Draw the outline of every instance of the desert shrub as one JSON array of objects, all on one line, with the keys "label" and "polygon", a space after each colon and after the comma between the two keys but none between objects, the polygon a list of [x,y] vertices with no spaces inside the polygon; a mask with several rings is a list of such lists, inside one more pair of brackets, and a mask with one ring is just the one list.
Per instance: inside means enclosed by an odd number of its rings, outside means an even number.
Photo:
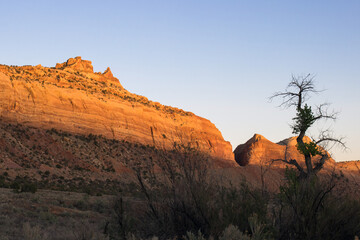
[{"label": "desert shrub", "polygon": [[185,236],[183,236],[183,239],[186,240],[206,240],[205,236],[202,234],[200,230],[199,230],[197,234],[195,234],[191,232],[187,232]]},{"label": "desert shrub", "polygon": [[[223,184],[211,171],[211,160],[205,155],[191,148],[178,146],[176,151],[171,152],[171,157],[168,152],[158,159],[149,158],[148,161],[138,162],[131,161],[131,167],[134,171],[137,183],[137,190],[142,194],[137,207],[131,206],[127,209],[119,206],[130,205],[130,201],[119,198],[113,210],[118,213],[112,222],[117,225],[119,239],[125,239],[128,233],[135,230],[133,227],[136,226],[136,230],[140,237],[145,238],[152,236],[157,236],[161,239],[180,238],[190,232],[195,233],[201,232],[207,238],[211,236],[218,237],[229,224],[237,226],[242,231],[252,231],[248,220],[254,213],[266,223],[266,217],[267,199],[262,196],[260,191],[251,189],[245,182],[239,186],[234,186],[230,184]],[[125,224],[130,218],[133,223],[132,227]],[[163,154],[159,151],[159,155]]]},{"label": "desert shrub", "polygon": [[316,236],[319,236],[319,239],[354,239],[354,235],[360,235],[360,202],[349,197],[339,197],[333,194],[325,201],[318,218],[317,229]]},{"label": "desert shrub", "polygon": [[81,210],[83,211],[91,209],[91,204],[89,202],[89,196],[88,194],[84,194],[82,199],[76,201],[72,204],[74,208],[79,209],[77,210]]},{"label": "desert shrub", "polygon": [[113,217],[108,231],[107,226],[105,228],[105,232],[109,232],[111,237],[111,239],[135,239],[135,236],[131,233],[136,231],[135,226],[136,225],[134,216],[131,214],[132,210],[129,206],[128,202],[124,203],[123,199],[124,198],[120,197],[115,202],[114,200],[113,209]]},{"label": "desert shrub", "polygon": [[21,191],[24,192],[28,192],[35,193],[37,190],[37,185],[34,183],[24,183],[22,186]]},{"label": "desert shrub", "polygon": [[280,193],[278,197],[278,202],[275,204],[276,212],[273,218],[278,230],[278,239],[353,239],[355,235],[360,234],[360,205],[359,201],[355,201],[346,196],[337,196],[333,190],[336,184],[336,178],[333,176],[328,179],[322,180],[316,177],[309,179],[301,179],[297,177],[294,171],[288,170],[286,173],[287,183],[280,188]]},{"label": "desert shrub", "polygon": [[23,224],[23,234],[24,240],[31,240],[48,239],[47,235],[44,233],[43,233],[42,229],[38,226],[37,225],[31,226],[30,223],[27,222]]},{"label": "desert shrub", "polygon": [[267,222],[267,211],[268,197],[262,194],[260,190],[250,188],[244,180],[240,186],[236,186],[222,187],[219,195],[219,199],[217,200],[222,216],[219,226],[218,232],[220,232],[224,229],[230,225],[234,225],[238,227],[241,232],[251,232],[251,227],[249,219],[255,213],[258,219],[261,219],[262,222]]},{"label": "desert shrub", "polygon": [[269,229],[267,224],[262,222],[256,214],[253,214],[253,215],[249,217],[249,221],[251,232],[251,240],[266,240],[272,239],[272,231]]},{"label": "desert shrub", "polygon": [[271,234],[272,236],[272,231],[269,231],[267,225],[263,223],[261,223],[257,215],[253,213],[253,215],[249,217],[249,222],[251,231],[250,232],[250,233],[240,231],[239,228],[233,225],[229,225],[228,227],[224,229],[223,233],[219,236],[218,240],[268,240],[272,239]]},{"label": "desert shrub", "polygon": [[73,228],[72,230],[73,236],[71,239],[78,240],[108,240],[109,238],[98,229],[97,228],[99,227],[93,224],[88,221],[81,221],[77,223],[76,223]]},{"label": "desert shrub", "polygon": [[220,235],[219,240],[250,240],[250,237],[246,234],[245,234],[239,230],[236,226],[232,225],[229,225],[228,227],[224,229],[223,233]]},{"label": "desert shrub", "polygon": [[24,179],[17,177],[11,184],[10,186],[13,190],[14,192],[19,193],[24,192],[28,192],[35,193],[37,190],[37,184],[34,182],[29,181],[29,180],[24,178]]},{"label": "desert shrub", "polygon": [[95,203],[94,203],[92,207],[96,212],[100,213],[104,213],[106,210],[106,206],[104,202],[100,199],[97,199]]},{"label": "desert shrub", "polygon": [[40,219],[47,222],[48,223],[56,223],[58,219],[57,216],[47,210],[46,210],[39,212],[39,219]]},{"label": "desert shrub", "polygon": [[148,238],[144,238],[146,239],[138,237],[134,234],[130,233],[126,236],[126,239],[129,240],[159,240],[159,238],[155,236]]},{"label": "desert shrub", "polygon": [[315,176],[307,179],[299,178],[293,170],[286,170],[286,183],[280,187],[279,193],[270,193],[264,194],[261,190],[250,187],[245,181],[237,185],[230,184],[217,175],[213,169],[211,159],[207,156],[189,147],[175,146],[176,150],[168,152],[157,150],[154,158],[150,156],[142,159],[132,158],[127,161],[128,167],[133,170],[135,181],[127,186],[129,190],[123,192],[115,202],[112,208],[113,212],[113,218],[109,224],[108,233],[112,239],[127,239],[132,233],[136,233],[137,239],[147,239],[153,236],[157,236],[161,239],[202,239],[249,239],[253,240],[262,239],[354,239],[354,235],[360,235],[360,202],[344,195],[338,196],[334,190],[337,180],[340,176],[330,175],[321,179]]},{"label": "desert shrub", "polygon": [[3,176],[4,175],[0,175],[0,187],[3,188],[7,188],[8,186],[8,182],[7,184],[5,175]]}]

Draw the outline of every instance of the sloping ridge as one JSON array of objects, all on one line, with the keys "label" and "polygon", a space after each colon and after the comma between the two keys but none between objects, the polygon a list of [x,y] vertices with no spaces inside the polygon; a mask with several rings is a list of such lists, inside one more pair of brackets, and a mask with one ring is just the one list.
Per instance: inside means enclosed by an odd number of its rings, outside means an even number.
[{"label": "sloping ridge", "polygon": [[112,74],[109,67],[102,73],[94,73],[91,61],[83,60],[79,56],[58,64],[53,68],[44,67],[40,65],[34,66],[14,66],[0,65],[0,117],[2,121],[49,129],[54,128],[73,133],[86,134],[101,134],[107,138],[137,142],[147,145],[154,145],[160,148],[170,149],[176,144],[189,145],[218,158],[234,160],[231,144],[223,139],[222,135],[215,125],[208,120],[177,108],[162,105],[157,102],[150,101],[145,97],[128,92]]},{"label": "sloping ridge", "polygon": [[347,161],[337,162],[337,166],[342,169],[346,170],[353,171],[360,173],[360,160],[354,160],[352,161]]}]

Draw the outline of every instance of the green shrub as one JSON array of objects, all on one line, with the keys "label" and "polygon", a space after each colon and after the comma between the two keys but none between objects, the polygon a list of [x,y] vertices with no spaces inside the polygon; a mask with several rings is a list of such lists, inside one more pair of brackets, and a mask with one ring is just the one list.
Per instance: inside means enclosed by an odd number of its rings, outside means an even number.
[{"label": "green shrub", "polygon": [[1,175],[0,176],[0,187],[3,188],[7,188],[8,186],[8,182],[7,184],[5,176]]},{"label": "green shrub", "polygon": [[15,179],[13,183],[9,186],[13,189],[14,192],[19,193],[24,192],[28,192],[35,193],[37,190],[37,184],[35,183],[29,182],[25,179]]},{"label": "green shrub", "polygon": [[37,190],[37,185],[34,183],[25,183],[22,185],[21,192],[28,192],[35,193]]}]

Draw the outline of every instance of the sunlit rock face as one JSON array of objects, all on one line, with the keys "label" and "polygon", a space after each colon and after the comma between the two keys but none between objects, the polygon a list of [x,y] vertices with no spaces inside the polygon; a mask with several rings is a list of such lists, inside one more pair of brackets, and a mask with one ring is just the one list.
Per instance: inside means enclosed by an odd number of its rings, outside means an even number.
[{"label": "sunlit rock face", "polygon": [[356,160],[352,161],[349,161],[337,162],[336,166],[340,168],[340,169],[347,170],[355,172],[360,173],[360,160]]},{"label": "sunlit rock face", "polygon": [[93,69],[92,62],[87,60],[82,60],[81,57],[74,57],[76,58],[71,58],[66,61],[67,62],[61,63],[57,63],[55,67],[56,69],[69,70],[67,69],[83,72],[88,72],[93,73]]},{"label": "sunlit rock face", "polygon": [[77,56],[57,65],[53,68],[44,67],[40,65],[34,66],[12,66],[0,65],[0,117],[2,121],[14,122],[47,129],[55,128],[74,133],[87,134],[100,134],[106,137],[152,145],[159,148],[171,149],[176,144],[190,145],[215,157],[226,159],[234,159],[230,142],[224,140],[219,130],[208,120],[177,108],[166,106],[149,100],[145,97],[131,93],[124,89],[118,79],[114,77],[109,67],[102,73],[94,73],[92,63]]},{"label": "sunlit rock face", "polygon": [[[242,166],[250,165],[267,165],[271,163],[279,165],[280,161],[273,161],[275,160],[288,159],[288,160],[293,159],[298,160],[303,166],[304,162],[304,156],[298,151],[296,146],[297,144],[296,137],[292,137],[279,142],[280,143],[274,143],[270,141],[261,135],[256,134],[245,143],[238,145],[234,151],[235,159],[238,164]],[[327,161],[326,165],[329,166],[335,164],[334,160],[331,158]],[[321,158],[319,156],[313,158],[315,163]],[[305,142],[311,142],[310,138],[304,137]]]}]

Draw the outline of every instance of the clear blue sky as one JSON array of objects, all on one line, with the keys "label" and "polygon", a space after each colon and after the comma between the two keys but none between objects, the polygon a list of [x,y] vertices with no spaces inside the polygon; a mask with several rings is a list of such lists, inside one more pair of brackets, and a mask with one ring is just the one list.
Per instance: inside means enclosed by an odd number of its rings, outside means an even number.
[{"label": "clear blue sky", "polygon": [[313,98],[314,102],[328,101],[340,113],[338,122],[325,124],[333,127],[336,134],[347,137],[348,151],[344,152],[339,149],[331,149],[337,161],[360,159],[360,130],[359,126],[360,112],[360,0],[337,1],[290,1],[253,1],[170,0],[158,1],[147,0],[111,1],[15,1],[0,0],[1,5],[0,16],[1,27],[0,48],[0,63],[11,65],[35,65],[52,66],[71,57],[80,56],[93,62],[95,71],[104,71],[108,65],[126,89],[167,105],[179,107],[211,120],[220,129],[225,139],[231,142],[234,148],[248,139],[256,132],[275,142],[291,136],[290,122],[295,111],[276,109],[276,103],[268,103],[268,97],[274,92],[285,88],[292,74],[315,74],[318,88],[328,90]]}]

